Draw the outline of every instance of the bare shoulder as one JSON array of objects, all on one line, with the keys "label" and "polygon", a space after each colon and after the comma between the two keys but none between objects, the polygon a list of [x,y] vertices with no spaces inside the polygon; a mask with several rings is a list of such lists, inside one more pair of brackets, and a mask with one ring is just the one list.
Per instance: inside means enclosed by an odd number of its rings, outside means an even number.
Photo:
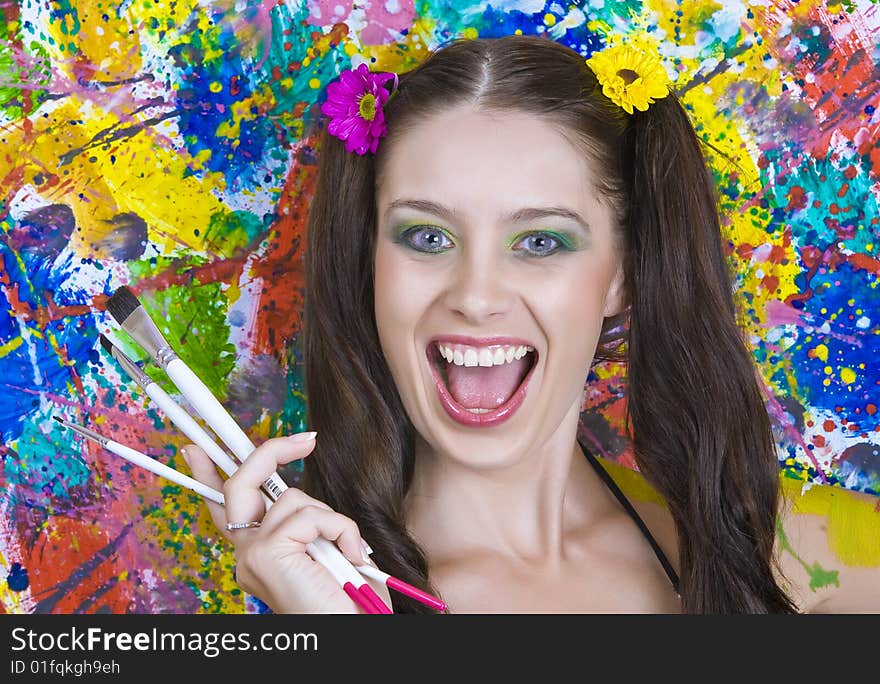
[{"label": "bare shoulder", "polygon": [[804,486],[802,481],[781,477],[782,497],[777,529],[777,556],[782,583],[803,612],[880,613],[880,497],[827,485]]},{"label": "bare shoulder", "polygon": [[678,550],[678,537],[674,522],[664,499],[642,474],[635,470],[606,459],[600,459],[603,466],[630,502],[643,521],[677,573],[680,573]]},{"label": "bare shoulder", "polygon": [[[816,485],[805,487],[803,482],[786,477],[780,472],[781,508],[777,526],[776,551],[778,580],[802,612],[865,613],[880,613],[880,497],[830,486]],[[674,567],[678,571],[678,536],[672,517],[662,497],[637,471],[604,459],[602,463],[642,518]]]}]

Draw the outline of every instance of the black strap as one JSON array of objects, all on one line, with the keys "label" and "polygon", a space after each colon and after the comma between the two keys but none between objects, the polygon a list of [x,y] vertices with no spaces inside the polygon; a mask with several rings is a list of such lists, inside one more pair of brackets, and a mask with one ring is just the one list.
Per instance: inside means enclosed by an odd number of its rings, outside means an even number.
[{"label": "black strap", "polygon": [[583,443],[579,443],[583,452],[599,476],[608,487],[646,537],[676,591],[680,596],[679,579],[677,574],[664,553],[635,509],[605,469],[592,454],[586,448]]}]

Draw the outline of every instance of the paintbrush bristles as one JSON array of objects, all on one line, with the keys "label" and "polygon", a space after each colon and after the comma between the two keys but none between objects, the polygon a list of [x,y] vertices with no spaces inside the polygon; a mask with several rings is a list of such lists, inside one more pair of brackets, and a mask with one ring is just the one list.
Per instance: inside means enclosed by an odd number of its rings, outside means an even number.
[{"label": "paintbrush bristles", "polygon": [[104,335],[100,333],[100,342],[102,346],[109,354],[113,355],[114,346],[110,340]]},{"label": "paintbrush bristles", "polygon": [[123,326],[126,319],[141,305],[138,299],[128,287],[122,286],[106,301],[107,309],[116,322]]}]

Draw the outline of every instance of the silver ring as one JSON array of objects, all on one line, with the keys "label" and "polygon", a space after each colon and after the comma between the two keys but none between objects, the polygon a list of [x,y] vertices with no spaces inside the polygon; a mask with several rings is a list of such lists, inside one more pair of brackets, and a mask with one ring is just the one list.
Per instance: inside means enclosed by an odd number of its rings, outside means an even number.
[{"label": "silver ring", "polygon": [[228,531],[243,529],[260,528],[262,523],[259,521],[253,521],[249,522],[227,522],[226,527]]}]

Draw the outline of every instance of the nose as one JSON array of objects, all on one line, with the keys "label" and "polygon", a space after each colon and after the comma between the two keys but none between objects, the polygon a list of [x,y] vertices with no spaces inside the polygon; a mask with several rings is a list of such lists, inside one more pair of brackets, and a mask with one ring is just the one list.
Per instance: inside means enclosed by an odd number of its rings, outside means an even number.
[{"label": "nose", "polygon": [[511,311],[515,300],[514,283],[508,278],[503,257],[478,250],[473,250],[467,253],[463,253],[456,266],[450,273],[451,278],[445,297],[445,303],[449,310],[466,321],[475,325],[479,325],[495,317]]}]

